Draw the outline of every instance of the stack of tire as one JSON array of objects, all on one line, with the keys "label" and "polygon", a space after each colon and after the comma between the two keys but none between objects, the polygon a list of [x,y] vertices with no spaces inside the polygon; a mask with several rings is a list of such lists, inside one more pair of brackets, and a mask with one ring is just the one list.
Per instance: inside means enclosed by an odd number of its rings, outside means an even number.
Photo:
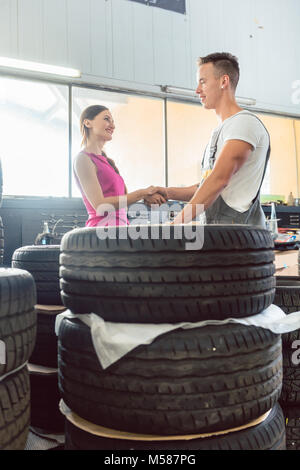
[{"label": "stack of tire", "polygon": [[37,334],[35,347],[31,354],[28,366],[30,376],[31,394],[31,426],[35,431],[44,434],[59,434],[64,432],[64,419],[58,407],[60,398],[58,387],[57,344],[57,337],[55,333],[55,324],[56,316],[64,310],[61,300],[59,282],[59,263],[60,245],[34,245],[21,247],[14,252],[12,258],[12,267],[28,271],[34,277],[37,294],[37,303],[35,307],[37,318]]},{"label": "stack of tire", "polygon": [[[278,402],[282,385],[282,362],[281,337],[266,329],[234,323],[210,325],[189,329],[178,329],[157,337],[151,344],[138,346],[107,368],[103,370],[95,352],[89,327],[77,318],[65,317],[60,325],[58,339],[59,387],[63,401],[77,420],[66,419],[66,449],[167,449],[171,450],[206,449],[285,449],[285,425],[282,411]],[[151,226],[131,229],[144,231],[141,237],[130,233],[131,228],[86,228],[66,233],[61,241],[60,272],[61,294],[64,305],[75,314],[95,313],[110,322],[153,324],[220,320],[245,317],[258,314],[273,302],[275,292],[273,240],[267,230],[246,226],[206,225],[204,229],[204,245],[186,250],[191,235],[178,237],[175,226],[169,226],[169,237],[165,238],[166,226],[158,226],[158,233],[153,238]],[[123,437],[105,437],[102,432],[103,427],[123,433]],[[78,425],[84,419],[85,426]],[[142,438],[152,436],[151,441]],[[200,230],[196,224],[193,229]]]},{"label": "stack of tire", "polygon": [[[3,264],[4,252],[4,235],[3,224],[1,216],[0,217],[0,266],[4,265]],[[2,200],[3,184],[2,167],[1,158],[0,161],[0,208],[2,205]]]},{"label": "stack of tire", "polygon": [[[283,357],[283,385],[280,400],[286,419],[286,444],[288,450],[300,450],[300,330],[295,331],[282,335]],[[284,312],[288,314],[296,311],[300,311],[300,277],[284,276],[276,276],[276,293],[274,303],[280,307]]]},{"label": "stack of tire", "polygon": [[31,275],[27,272],[22,270],[9,268],[0,268],[0,450],[23,450],[26,444],[30,423],[30,381],[27,366],[27,362],[34,348],[36,336],[36,314],[35,310],[36,296],[35,284]]},{"label": "stack of tire", "polygon": [[[22,270],[3,267],[4,245],[4,235],[2,219],[0,216],[0,350],[0,450],[21,450],[25,449],[30,423],[30,385],[27,362],[34,348],[36,337],[36,315],[34,307],[36,302],[36,292],[34,280],[30,274]],[[2,204],[2,192],[3,188],[2,167],[0,158],[0,208]]]}]

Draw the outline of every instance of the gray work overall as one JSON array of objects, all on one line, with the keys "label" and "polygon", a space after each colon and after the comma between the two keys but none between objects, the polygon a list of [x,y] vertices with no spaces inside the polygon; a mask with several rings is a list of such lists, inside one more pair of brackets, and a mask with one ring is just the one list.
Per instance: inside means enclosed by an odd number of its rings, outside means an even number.
[{"label": "gray work overall", "polygon": [[[270,155],[270,143],[269,146],[266,157],[262,180],[255,198],[254,198],[250,207],[247,211],[241,213],[235,210],[226,204],[221,195],[216,200],[205,212],[207,224],[243,224],[260,226],[266,229],[265,216],[260,204],[260,191],[264,178]],[[222,125],[218,132],[213,136],[210,148],[209,169],[213,170],[217,149],[217,144],[219,136],[223,127]],[[256,118],[263,124],[259,118],[253,114],[244,112],[243,115],[248,114]],[[202,169],[204,162],[205,156],[202,162]],[[267,129],[265,128],[268,134],[269,136]],[[270,135],[269,137],[269,143],[270,141]]]}]

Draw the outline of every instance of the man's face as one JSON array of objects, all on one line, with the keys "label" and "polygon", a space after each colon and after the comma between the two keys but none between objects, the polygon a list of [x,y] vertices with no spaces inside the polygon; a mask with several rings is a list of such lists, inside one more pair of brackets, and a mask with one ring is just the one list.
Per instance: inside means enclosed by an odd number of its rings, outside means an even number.
[{"label": "man's face", "polygon": [[213,63],[208,63],[200,66],[198,70],[197,77],[198,86],[196,92],[199,96],[201,102],[205,109],[215,109],[222,95],[221,83],[221,79],[216,77]]}]

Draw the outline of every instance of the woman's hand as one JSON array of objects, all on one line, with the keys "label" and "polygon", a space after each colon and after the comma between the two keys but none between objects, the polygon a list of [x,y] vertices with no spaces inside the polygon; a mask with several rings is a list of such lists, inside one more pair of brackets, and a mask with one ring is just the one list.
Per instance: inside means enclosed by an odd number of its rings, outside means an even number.
[{"label": "woman's hand", "polygon": [[150,186],[150,187],[146,189],[146,193],[144,196],[144,202],[149,206],[153,205],[151,204],[156,204],[160,205],[166,203],[168,199],[167,188],[160,187],[156,186]]},{"label": "woman's hand", "polygon": [[151,196],[157,192],[158,192],[158,187],[152,186],[150,186],[142,191],[144,191],[144,197]]},{"label": "woman's hand", "polygon": [[167,201],[169,199],[168,192],[168,188],[164,187],[157,187],[157,192],[163,196],[163,198]]},{"label": "woman's hand", "polygon": [[166,199],[159,193],[156,193],[150,196],[146,196],[144,199],[145,204],[149,206],[156,204],[160,205],[166,203]]},{"label": "woman's hand", "polygon": [[168,195],[167,188],[162,187],[158,186],[149,186],[149,187],[145,189],[144,197],[151,196],[156,193],[160,194],[165,200],[168,200]]}]

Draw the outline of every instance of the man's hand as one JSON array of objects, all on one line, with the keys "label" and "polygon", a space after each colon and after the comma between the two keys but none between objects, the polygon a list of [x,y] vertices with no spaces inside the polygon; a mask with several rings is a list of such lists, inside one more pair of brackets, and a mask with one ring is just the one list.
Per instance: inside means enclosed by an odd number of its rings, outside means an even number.
[{"label": "man's hand", "polygon": [[168,192],[168,188],[162,187],[156,187],[158,193],[167,201],[169,199]]},{"label": "man's hand", "polygon": [[160,205],[166,203],[167,200],[163,197],[161,193],[157,192],[156,193],[150,196],[146,196],[144,199],[145,204],[149,206],[156,204]]},{"label": "man's hand", "polygon": [[155,194],[149,195],[147,195],[144,199],[145,204],[147,204],[149,206],[153,205],[151,204],[156,204],[160,205],[166,203],[168,199],[168,193],[167,188],[163,187],[156,186],[155,189],[156,190]]}]

